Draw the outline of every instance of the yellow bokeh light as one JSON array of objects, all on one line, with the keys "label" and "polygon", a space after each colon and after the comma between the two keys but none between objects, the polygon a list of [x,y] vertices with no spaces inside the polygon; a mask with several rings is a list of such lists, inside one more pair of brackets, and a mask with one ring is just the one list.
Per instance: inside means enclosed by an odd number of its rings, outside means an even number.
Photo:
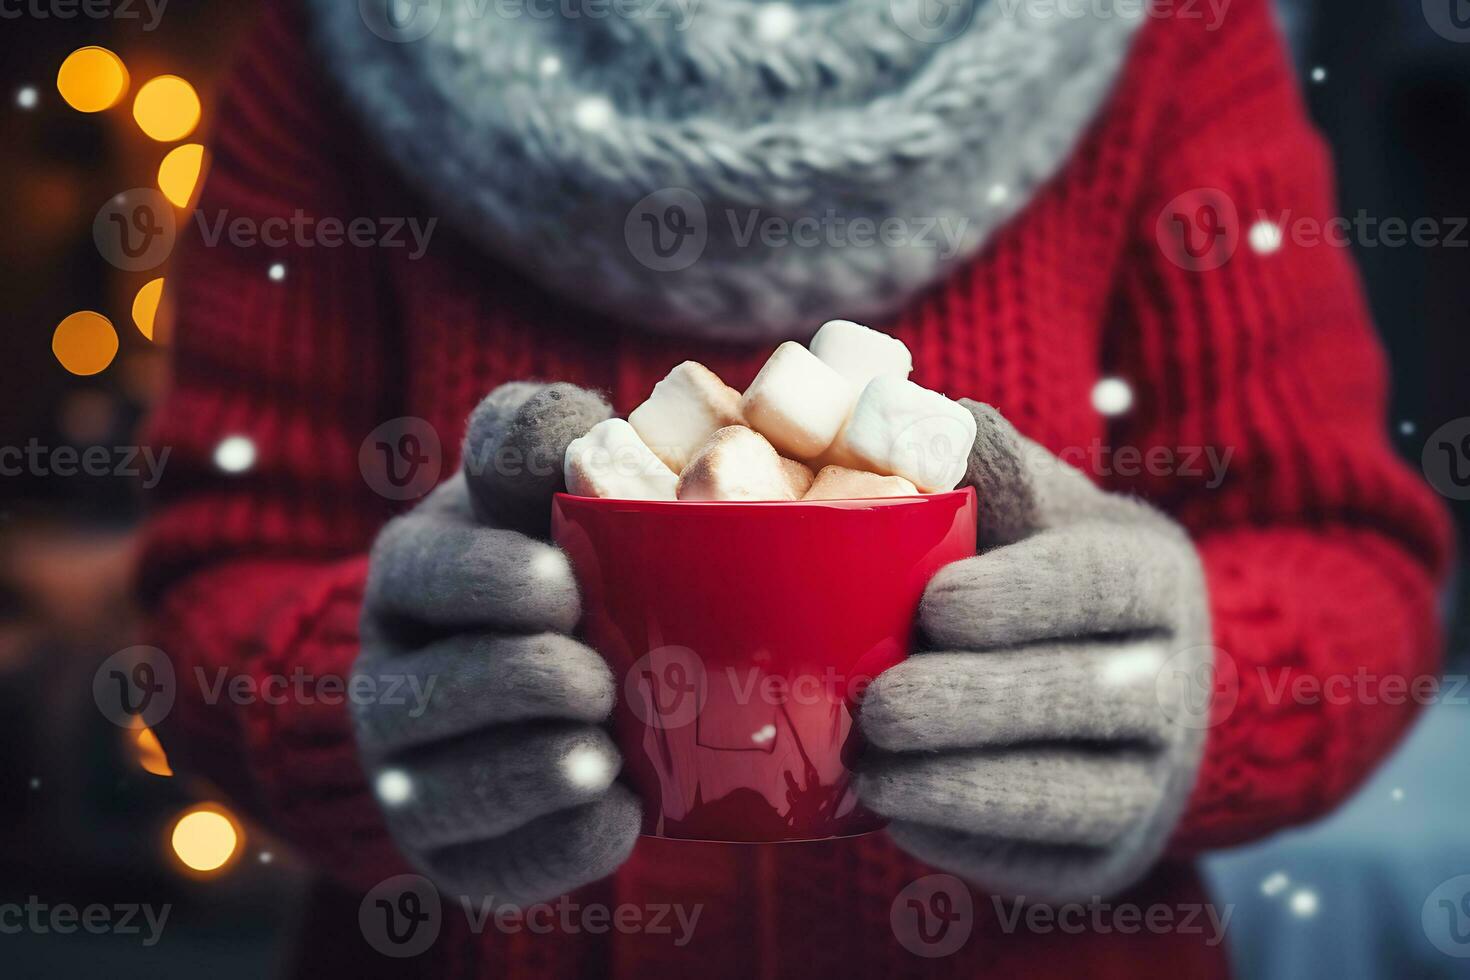
[{"label": "yellow bokeh light", "polygon": [[194,193],[203,166],[204,148],[201,144],[191,143],[179,146],[170,151],[161,162],[158,173],[158,185],[163,194],[178,208],[187,207]]},{"label": "yellow bokeh light", "polygon": [[108,367],[118,351],[119,340],[111,321],[101,314],[91,311],[81,311],[68,316],[57,327],[53,335],[53,353],[64,368],[73,374],[81,376],[95,375]]},{"label": "yellow bokeh light", "polygon": [[153,775],[171,777],[173,772],[168,762],[166,754],[158,738],[151,728],[142,724],[139,719],[135,726],[135,739],[136,759],[141,768]]},{"label": "yellow bokeh light", "polygon": [[160,277],[149,282],[139,289],[132,304],[132,317],[139,331],[150,341],[154,339],[154,327],[165,281]]},{"label": "yellow bokeh light", "polygon": [[225,866],[236,853],[239,842],[239,834],[234,823],[226,814],[215,808],[201,807],[186,812],[175,822],[169,842],[175,854],[186,867],[197,872],[214,872]]},{"label": "yellow bokeh light", "polygon": [[72,52],[61,65],[57,78],[57,88],[63,99],[76,110],[87,113],[104,111],[117,104],[126,93],[129,83],[129,75],[123,62],[117,55],[107,49],[95,46],[87,46]]},{"label": "yellow bokeh light", "polygon": [[140,87],[134,100],[133,115],[143,132],[156,141],[171,142],[182,139],[192,133],[200,120],[201,106],[199,98],[192,85],[180,77],[172,75],[161,75],[150,80]]}]

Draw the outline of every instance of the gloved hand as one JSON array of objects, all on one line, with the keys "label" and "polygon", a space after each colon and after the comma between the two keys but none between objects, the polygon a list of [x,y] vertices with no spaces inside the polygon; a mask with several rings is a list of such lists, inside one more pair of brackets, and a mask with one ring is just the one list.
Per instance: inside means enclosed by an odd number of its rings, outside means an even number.
[{"label": "gloved hand", "polygon": [[559,487],[565,446],[612,413],[603,398],[575,386],[518,383],[497,389],[482,402],[469,421],[464,471],[384,528],[373,548],[361,624],[362,646],[353,673],[377,678],[383,691],[395,676],[434,682],[426,705],[358,704],[353,709],[357,740],[395,840],[403,852],[446,892],[520,904],[544,900],[611,873],[629,855],[640,827],[640,805],[627,789],[614,783],[622,758],[601,726],[614,705],[615,685],[603,658],[568,635],[580,617],[580,598],[567,559],[557,548],[520,530],[545,533],[552,495]]},{"label": "gloved hand", "polygon": [[1001,894],[1055,901],[1104,895],[1131,884],[1156,861],[1181,813],[1199,764],[1208,709],[1187,688],[1209,676],[1213,658],[1205,584],[1197,554],[1182,528],[1139,501],[1099,491],[1082,473],[1022,436],[992,407],[965,400],[979,426],[965,481],[979,490],[982,553],[942,569],[927,589],[919,613],[923,651],[878,676],[864,694],[859,725],[874,749],[860,763],[857,792],[869,807],[891,818],[891,837],[914,856]]}]

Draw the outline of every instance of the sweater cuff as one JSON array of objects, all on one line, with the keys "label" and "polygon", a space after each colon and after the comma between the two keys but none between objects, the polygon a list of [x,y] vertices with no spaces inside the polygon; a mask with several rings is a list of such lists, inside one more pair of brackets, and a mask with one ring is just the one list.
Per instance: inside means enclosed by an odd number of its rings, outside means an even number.
[{"label": "sweater cuff", "polygon": [[1199,545],[1211,599],[1216,661],[1211,722],[1199,776],[1170,851],[1179,854],[1240,843],[1325,814],[1358,786],[1397,742],[1421,707],[1413,691],[1437,676],[1439,643],[1431,573],[1386,538],[1364,530],[1255,529],[1212,535]]},{"label": "sweater cuff", "polygon": [[370,886],[385,876],[407,871],[409,867],[394,847],[361,766],[351,725],[351,698],[366,696],[351,686],[351,669],[359,649],[359,619],[368,565],[366,555],[335,564],[302,584],[296,599],[267,620],[262,631],[263,653],[248,665],[256,696],[246,711],[244,723],[247,752],[258,789],[278,831],[309,854],[323,868],[361,886]]}]

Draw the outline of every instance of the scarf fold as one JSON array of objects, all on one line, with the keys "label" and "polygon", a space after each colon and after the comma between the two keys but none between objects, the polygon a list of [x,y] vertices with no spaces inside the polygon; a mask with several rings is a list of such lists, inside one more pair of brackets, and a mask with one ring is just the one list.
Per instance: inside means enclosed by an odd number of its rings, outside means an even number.
[{"label": "scarf fold", "polygon": [[1145,10],[1144,5],[1028,0],[811,0],[802,3],[693,0],[308,0],[318,47],[361,121],[412,185],[471,240],[559,294],[638,326],[714,339],[803,339],[828,318],[880,319],[977,252],[1061,168],[1115,82]]}]

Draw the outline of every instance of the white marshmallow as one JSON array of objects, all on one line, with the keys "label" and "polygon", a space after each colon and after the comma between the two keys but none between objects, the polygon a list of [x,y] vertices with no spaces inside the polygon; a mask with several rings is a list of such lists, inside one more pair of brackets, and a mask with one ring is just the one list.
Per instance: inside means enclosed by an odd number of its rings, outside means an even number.
[{"label": "white marshmallow", "polygon": [[919,491],[913,483],[901,476],[885,476],[835,465],[829,465],[820,470],[803,500],[857,499],[918,495]]},{"label": "white marshmallow", "polygon": [[781,457],[766,439],[752,429],[742,426],[730,426],[717,431],[692,459],[679,478],[676,496],[681,500],[779,501],[796,499],[789,473]]},{"label": "white marshmallow", "polygon": [[793,499],[802,499],[811,487],[815,479],[815,475],[810,468],[798,461],[783,457],[781,461],[783,469],[786,475]]},{"label": "white marshmallow", "polygon": [[820,455],[834,440],[852,409],[855,393],[848,381],[800,344],[788,341],[780,345],[762,368],[744,394],[741,407],[747,422],[767,439],[784,455],[799,459],[811,459]]},{"label": "white marshmallow", "polygon": [[906,477],[925,493],[952,490],[964,476],[977,429],[973,415],[958,403],[909,381],[878,376],[864,388],[831,456],[858,460],[860,468],[881,474]]},{"label": "white marshmallow", "polygon": [[682,471],[694,454],[716,430],[726,426],[745,423],[740,411],[741,393],[725,384],[716,374],[703,365],[692,360],[680,364],[655,385],[649,398],[628,416],[628,421],[649,448],[675,473]]},{"label": "white marshmallow", "polygon": [[912,356],[906,345],[896,338],[848,320],[831,320],[824,324],[811,340],[810,347],[812,353],[852,383],[855,390],[860,392],[873,378],[880,376],[906,380],[913,370]]},{"label": "white marshmallow", "polygon": [[582,496],[637,500],[676,500],[677,475],[652,453],[628,422],[614,418],[598,423],[587,434],[569,444],[564,457],[564,472],[569,493]]}]

